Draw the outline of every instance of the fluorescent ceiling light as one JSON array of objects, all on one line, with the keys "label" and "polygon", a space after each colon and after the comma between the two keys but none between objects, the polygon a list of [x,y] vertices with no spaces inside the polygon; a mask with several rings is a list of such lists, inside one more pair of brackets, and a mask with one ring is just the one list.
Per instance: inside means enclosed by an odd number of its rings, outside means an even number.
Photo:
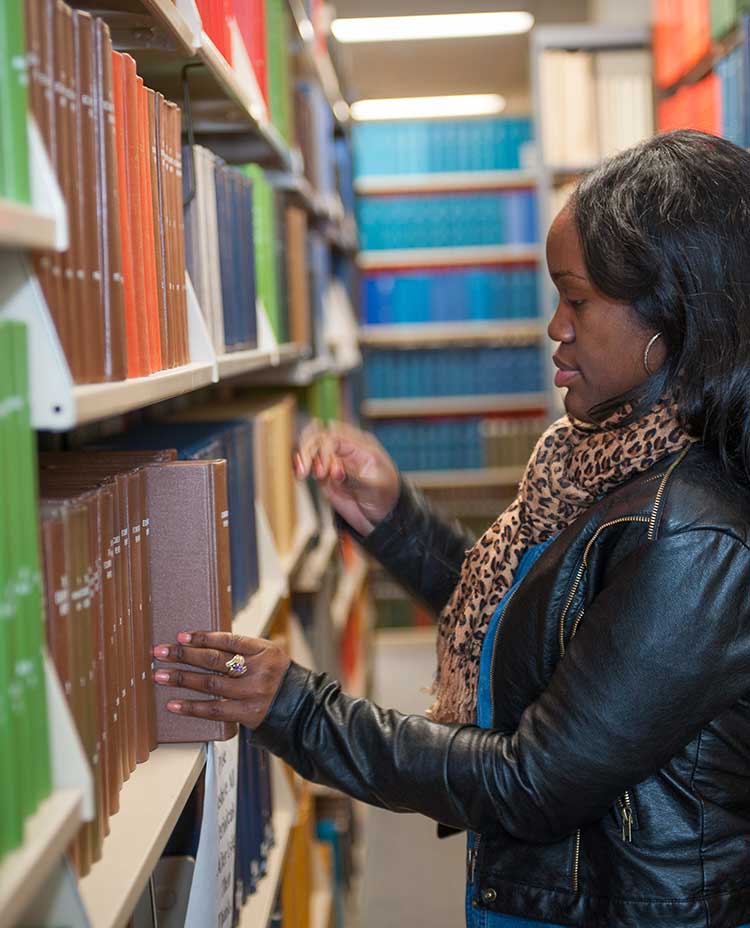
[{"label": "fluorescent ceiling light", "polygon": [[459,38],[527,33],[534,25],[534,18],[529,12],[489,12],[476,13],[335,19],[331,28],[334,36],[339,42],[352,43]]},{"label": "fluorescent ceiling light", "polygon": [[504,97],[497,94],[471,94],[442,96],[363,100],[352,103],[350,109],[352,118],[359,121],[468,116],[491,115],[501,113],[506,104]]}]

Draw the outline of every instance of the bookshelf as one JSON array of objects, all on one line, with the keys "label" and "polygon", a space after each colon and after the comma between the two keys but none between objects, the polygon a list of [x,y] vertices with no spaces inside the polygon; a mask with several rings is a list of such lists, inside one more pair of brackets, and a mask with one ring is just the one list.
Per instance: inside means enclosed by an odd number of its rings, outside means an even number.
[{"label": "bookshelf", "polygon": [[156,864],[185,803],[205,764],[205,745],[176,744],[159,746],[145,763],[138,766],[120,792],[120,810],[110,821],[111,833],[105,840],[102,858],[80,882],[80,892],[92,926],[99,928],[122,928],[127,922]]},{"label": "bookshelf", "polygon": [[532,171],[514,170],[450,172],[440,173],[368,176],[359,178],[355,183],[355,192],[360,195],[386,195],[399,193],[490,190],[532,188],[536,185],[536,176]]},{"label": "bookshelf", "polygon": [[32,206],[0,198],[0,248],[46,249],[54,247],[56,238],[54,217],[40,213]]},{"label": "bookshelf", "polygon": [[359,332],[360,343],[367,347],[406,347],[410,348],[438,346],[480,345],[524,345],[541,343],[545,335],[542,321],[530,320],[438,322],[363,325]]},{"label": "bookshelf", "polygon": [[353,565],[343,571],[336,593],[331,603],[331,616],[334,629],[340,633],[343,629],[350,614],[353,603],[359,594],[366,579],[368,571],[368,566],[366,558],[357,552]]},{"label": "bookshelf", "polygon": [[[544,239],[560,204],[558,191],[566,184],[588,172],[597,165],[588,160],[562,163],[546,154],[544,139],[549,129],[545,120],[551,115],[543,95],[542,60],[546,52],[577,51],[588,53],[644,50],[650,47],[651,37],[649,28],[601,24],[597,25],[569,25],[536,27],[531,33],[531,76],[533,107],[535,118],[535,135],[539,142],[539,154],[537,174],[537,186],[539,203],[540,238]],[[547,274],[540,274],[539,279],[539,302],[542,318],[548,320],[553,313],[556,290]],[[552,409],[555,414],[563,414],[562,391],[554,387],[554,367],[549,353],[546,366],[546,380]],[[633,138],[627,145],[638,140]]]},{"label": "bookshelf", "polygon": [[540,256],[540,248],[536,245],[501,245],[499,246],[472,246],[420,249],[404,249],[360,252],[357,261],[362,270],[473,266],[538,262]]},{"label": "bookshelf", "polygon": [[[43,436],[47,447],[79,447],[97,436],[123,430],[149,406],[181,398],[175,409],[205,395],[229,396],[237,385],[307,386],[328,375],[344,378],[360,363],[355,337],[348,346],[332,344],[315,357],[308,343],[276,340],[265,307],[258,305],[258,348],[216,354],[190,280],[186,278],[189,361],[169,370],[107,383],[75,383],[29,251],[69,249],[67,205],[33,119],[29,127],[33,206],[0,201],[0,318],[24,321],[29,337],[32,427],[59,436]],[[35,925],[77,924],[84,928],[125,928],[191,792],[206,768],[206,744],[162,744],[135,768],[119,793],[120,810],[111,817],[102,857],[80,881],[65,863],[72,838],[95,815],[92,774],[54,668],[47,664],[53,791],[27,823],[22,847],[0,859],[0,928],[24,924],[24,912]],[[330,250],[351,256],[356,246],[356,226],[339,193],[323,195],[304,178],[300,156],[273,126],[250,62],[232,48],[231,67],[201,25],[194,0],[72,0],[72,5],[108,21],[116,49],[130,51],[146,84],[179,105],[189,102],[196,141],[231,162],[251,161],[273,169],[309,216],[309,225]],[[302,589],[332,604],[322,576],[333,572],[338,559],[338,537],[328,513],[321,526],[306,486],[296,485],[296,530],[290,550],[281,555],[276,545],[261,501],[256,504],[260,582],[256,593],[234,617],[232,631],[248,636],[270,636],[283,623],[292,589]],[[287,847],[297,815],[297,801],[283,765],[272,760],[275,844],[266,860],[267,873],[242,909],[240,925],[261,928],[266,924],[285,870]],[[303,5],[291,1],[288,7],[299,39],[298,71],[322,85],[340,133],[347,120],[347,109],[331,58],[304,36]],[[355,585],[338,604],[349,611],[365,585],[366,563],[357,563]],[[314,908],[324,920],[327,887],[315,886]],[[57,897],[61,882],[66,887],[64,899]]]},{"label": "bookshelf", "polygon": [[375,399],[365,400],[362,405],[362,415],[372,419],[423,416],[477,415],[504,412],[537,412],[546,408],[548,394],[544,393],[517,394],[506,393],[493,395],[469,395],[438,397],[414,397],[391,399]]},{"label": "bookshelf", "polygon": [[406,472],[405,475],[413,485],[420,489],[483,487],[514,486],[522,480],[524,468],[512,467],[498,467],[456,470],[412,471]]}]

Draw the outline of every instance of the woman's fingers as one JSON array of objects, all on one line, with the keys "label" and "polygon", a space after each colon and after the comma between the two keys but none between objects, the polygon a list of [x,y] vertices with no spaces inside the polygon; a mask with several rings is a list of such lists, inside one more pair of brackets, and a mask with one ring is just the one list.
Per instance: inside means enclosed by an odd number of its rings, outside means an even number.
[{"label": "woman's fingers", "polygon": [[237,685],[237,678],[215,673],[202,673],[179,670],[172,670],[160,669],[154,672],[154,680],[157,684],[190,689],[195,691],[229,699],[237,699],[240,694]]},{"label": "woman's fingers", "polygon": [[226,663],[233,654],[240,654],[246,657],[254,657],[263,653],[268,647],[270,643],[264,640],[220,632],[183,632],[178,635],[178,644],[160,644],[153,648],[154,657],[161,661],[186,664],[220,673],[226,673]]},{"label": "woman's fingers", "polygon": [[244,722],[248,714],[248,710],[243,701],[232,699],[218,699],[186,700],[181,699],[168,701],[167,708],[171,713],[226,722]]}]

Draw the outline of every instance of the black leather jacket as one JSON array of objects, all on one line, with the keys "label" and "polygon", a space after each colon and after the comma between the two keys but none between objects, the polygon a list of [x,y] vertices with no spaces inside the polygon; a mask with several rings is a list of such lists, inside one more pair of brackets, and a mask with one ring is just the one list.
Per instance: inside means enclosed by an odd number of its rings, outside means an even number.
[{"label": "black leather jacket", "polygon": [[[750,494],[722,476],[716,460],[697,444],[601,498],[548,547],[507,605],[492,673],[494,729],[438,724],[422,717],[402,715],[344,695],[335,681],[292,664],[256,738],[308,778],[341,789],[362,800],[391,810],[422,813],[450,827],[472,829],[482,835],[476,865],[479,907],[532,919],[589,928],[736,928],[750,920]],[[437,518],[407,485],[394,510],[367,540],[367,548],[437,611],[450,597],[464,554],[466,538]]]}]

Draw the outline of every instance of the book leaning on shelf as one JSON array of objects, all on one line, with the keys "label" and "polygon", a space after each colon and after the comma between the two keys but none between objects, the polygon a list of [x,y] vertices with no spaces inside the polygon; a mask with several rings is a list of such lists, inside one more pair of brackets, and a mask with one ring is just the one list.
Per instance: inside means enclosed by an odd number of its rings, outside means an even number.
[{"label": "book leaning on shelf", "polygon": [[25,0],[26,30],[30,65],[30,109],[40,129],[68,209],[70,244],[66,253],[43,253],[35,258],[35,268],[75,383],[121,380],[184,364],[189,360],[181,188],[180,109],[143,86],[130,56],[113,53],[108,25],[85,12],[74,11],[60,0]]},{"label": "book leaning on shelf", "polygon": [[0,857],[19,846],[24,839],[25,823],[49,792],[51,788],[43,649],[44,627],[41,606],[41,581],[36,523],[36,497],[33,476],[36,470],[34,438],[30,423],[28,385],[26,330],[21,323],[0,321],[0,480],[3,490],[0,500]]}]

